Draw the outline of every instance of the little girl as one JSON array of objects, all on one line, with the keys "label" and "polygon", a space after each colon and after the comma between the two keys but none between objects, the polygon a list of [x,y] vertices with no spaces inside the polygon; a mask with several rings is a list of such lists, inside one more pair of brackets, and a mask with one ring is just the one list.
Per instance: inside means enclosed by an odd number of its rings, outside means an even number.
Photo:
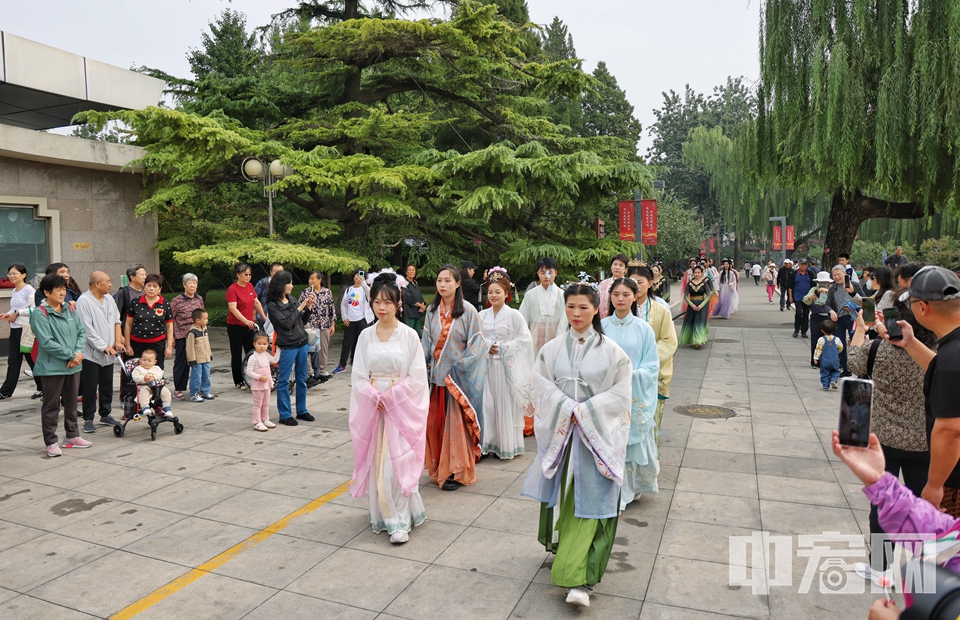
[{"label": "little girl", "polygon": [[163,369],[156,365],[157,359],[156,351],[152,349],[145,349],[141,355],[139,365],[132,370],[131,377],[139,386],[139,398],[142,415],[149,415],[154,412],[157,417],[172,417],[171,405],[171,393],[167,387],[162,387],[161,391],[162,411],[153,412],[150,406],[150,402],[154,392],[148,382],[159,382],[163,385]]},{"label": "little girl", "polygon": [[255,349],[248,361],[245,370],[245,375],[250,384],[253,397],[253,412],[252,417],[255,430],[263,432],[275,427],[277,425],[269,420],[269,409],[270,395],[273,384],[270,368],[270,364],[278,364],[280,357],[279,348],[274,355],[267,353],[270,342],[269,337],[264,332],[260,332],[255,335],[253,340]]}]

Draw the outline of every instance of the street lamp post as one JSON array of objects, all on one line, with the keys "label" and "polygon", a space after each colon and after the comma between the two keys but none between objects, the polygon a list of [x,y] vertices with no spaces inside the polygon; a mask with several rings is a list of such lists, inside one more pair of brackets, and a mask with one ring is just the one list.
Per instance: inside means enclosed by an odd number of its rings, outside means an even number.
[{"label": "street lamp post", "polygon": [[272,239],[274,235],[273,212],[273,199],[276,191],[272,187],[275,181],[291,174],[292,170],[277,159],[267,164],[256,157],[246,157],[242,163],[241,168],[241,173],[247,181],[261,183],[264,188],[264,194],[268,199],[268,213],[269,235]]}]

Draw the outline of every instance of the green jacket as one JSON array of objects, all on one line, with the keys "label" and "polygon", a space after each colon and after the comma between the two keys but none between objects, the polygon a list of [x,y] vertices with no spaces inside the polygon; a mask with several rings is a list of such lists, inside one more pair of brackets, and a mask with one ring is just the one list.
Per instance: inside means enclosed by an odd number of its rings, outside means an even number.
[{"label": "green jacket", "polygon": [[72,375],[81,372],[81,364],[67,369],[67,363],[75,357],[78,352],[83,352],[85,345],[86,333],[81,321],[75,310],[66,303],[63,304],[62,312],[58,313],[44,301],[39,308],[34,309],[31,315],[30,324],[38,344],[38,355],[33,371],[36,376]]}]

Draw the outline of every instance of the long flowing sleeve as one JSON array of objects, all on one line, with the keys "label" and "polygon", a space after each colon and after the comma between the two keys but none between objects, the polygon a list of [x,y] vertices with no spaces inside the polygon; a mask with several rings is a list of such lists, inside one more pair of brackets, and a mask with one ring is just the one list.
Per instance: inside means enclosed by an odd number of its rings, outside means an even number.
[{"label": "long flowing sleeve", "polygon": [[917,497],[891,474],[887,471],[879,480],[871,485],[864,487],[863,491],[873,505],[877,505],[879,523],[891,540],[900,543],[911,539],[907,536],[899,536],[903,534],[931,534],[939,536],[949,531],[957,529],[960,521],[946,513],[941,512],[928,502]]},{"label": "long flowing sleeve", "polygon": [[657,404],[658,382],[660,363],[656,341],[656,336],[652,328],[644,322],[637,321],[643,335],[641,364],[633,370],[639,382],[641,406],[644,416],[644,421],[640,426],[641,430],[646,431],[652,428],[655,409]]},{"label": "long flowing sleeve", "polygon": [[500,354],[504,367],[507,383],[513,403],[520,409],[526,411],[528,416],[532,411],[534,396],[534,388],[532,370],[534,358],[532,337],[521,314],[505,306],[502,312],[509,312],[507,319],[509,326],[510,339],[499,342]]}]

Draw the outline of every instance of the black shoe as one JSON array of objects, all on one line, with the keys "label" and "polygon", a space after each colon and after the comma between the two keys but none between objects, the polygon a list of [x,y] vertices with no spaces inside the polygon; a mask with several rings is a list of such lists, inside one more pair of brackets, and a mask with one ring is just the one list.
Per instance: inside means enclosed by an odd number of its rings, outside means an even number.
[{"label": "black shoe", "polygon": [[848,370],[844,370],[840,375],[841,378],[850,377],[852,376],[852,373]]},{"label": "black shoe", "polygon": [[808,333],[801,333],[801,338],[805,338],[806,339],[810,337],[806,334]]},{"label": "black shoe", "polygon": [[300,420],[305,420],[303,421],[311,422],[315,421],[315,417],[313,416],[308,412],[300,414],[297,414],[296,418]]},{"label": "black shoe", "polygon": [[462,485],[462,484],[453,479],[453,475],[451,475],[443,484],[441,488],[445,491],[453,491],[459,489]]},{"label": "black shoe", "polygon": [[328,373],[324,373],[319,376],[319,381],[320,383],[324,383],[332,378],[332,375]]},{"label": "black shoe", "polygon": [[798,331],[794,331],[792,335],[793,338],[797,338],[799,337],[799,333]]},{"label": "black shoe", "polygon": [[323,382],[317,377],[309,377],[306,381],[306,387],[309,389]]},{"label": "black shoe", "polygon": [[38,399],[42,398],[43,394],[42,391],[37,391],[33,392],[35,393],[31,396],[31,399]]},{"label": "black shoe", "polygon": [[6,395],[0,394],[0,401],[12,398],[12,395],[8,396]]},{"label": "black shoe", "polygon": [[297,426],[298,424],[297,420],[292,417],[287,418],[280,418],[277,423],[288,426]]}]

